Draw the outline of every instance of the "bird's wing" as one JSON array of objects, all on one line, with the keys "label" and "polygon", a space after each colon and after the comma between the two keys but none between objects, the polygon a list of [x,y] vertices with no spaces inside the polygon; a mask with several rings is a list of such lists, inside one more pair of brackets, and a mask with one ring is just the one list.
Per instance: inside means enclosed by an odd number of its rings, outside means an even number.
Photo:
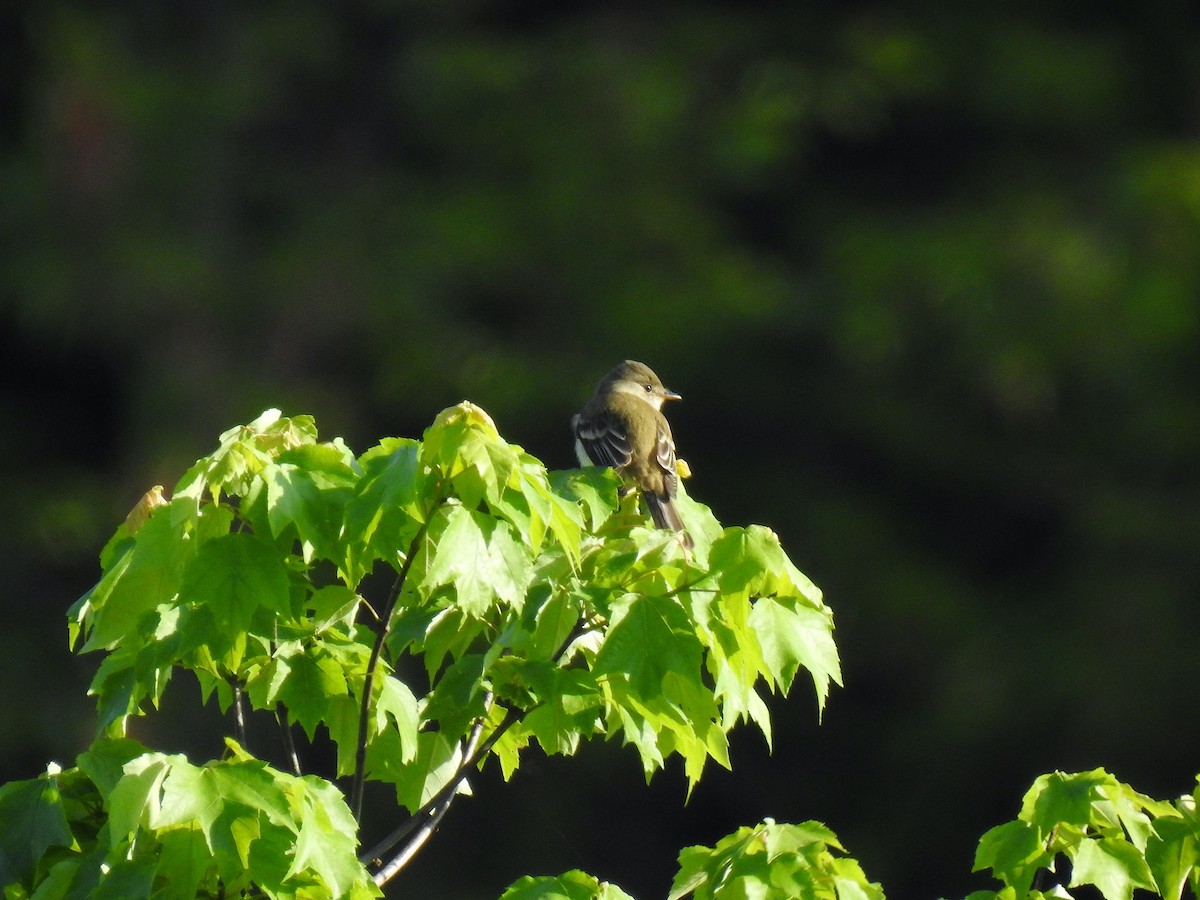
[{"label": "bird's wing", "polygon": [[623,422],[616,417],[601,415],[589,417],[578,416],[574,422],[577,445],[593,465],[622,469],[630,463],[632,452],[627,430]]},{"label": "bird's wing", "polygon": [[662,470],[663,480],[666,495],[672,498],[676,496],[678,487],[678,474],[676,466],[676,454],[672,436],[667,428],[660,424],[657,431],[656,440],[656,462]]}]

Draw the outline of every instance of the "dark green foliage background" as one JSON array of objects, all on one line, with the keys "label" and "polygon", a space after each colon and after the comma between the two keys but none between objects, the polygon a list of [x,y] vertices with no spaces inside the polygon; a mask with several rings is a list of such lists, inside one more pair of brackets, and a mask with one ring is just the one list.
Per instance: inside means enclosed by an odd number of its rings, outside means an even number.
[{"label": "dark green foliage background", "polygon": [[[68,762],[91,736],[90,661],[67,657],[63,611],[97,577],[97,550],[147,486],[173,482],[224,430],[270,406],[309,414],[360,452],[384,434],[417,436],[439,409],[467,397],[492,413],[503,435],[557,468],[572,464],[566,422],[602,371],[624,356],[644,359],[687,399],[672,411],[680,450],[696,473],[688,488],[726,523],[766,522],[835,607],[847,689],[834,692],[821,727],[806,696],[776,706],[776,755],[748,730],[732,746],[735,773],[709,772],[685,809],[678,770],[643,788],[635,754],[613,747],[524,767],[510,786],[485,776],[411,871],[417,894],[491,897],[522,873],[582,867],[642,898],[665,895],[677,852],[763,818],[825,821],[893,897],[955,895],[988,882],[967,875],[978,835],[1012,815],[1037,773],[1102,766],[1139,789],[1164,798],[1191,789],[1200,743],[1192,702],[1200,557],[1200,17],[1183,1],[1106,8],[1070,0],[974,9],[935,3],[576,4],[428,2],[130,4],[47,0],[0,10],[0,519],[6,529],[0,584],[0,777],[31,777],[52,757]],[[219,753],[217,730],[164,716],[147,721],[139,736],[166,749]],[[193,688],[179,683],[167,699],[193,703]]]}]

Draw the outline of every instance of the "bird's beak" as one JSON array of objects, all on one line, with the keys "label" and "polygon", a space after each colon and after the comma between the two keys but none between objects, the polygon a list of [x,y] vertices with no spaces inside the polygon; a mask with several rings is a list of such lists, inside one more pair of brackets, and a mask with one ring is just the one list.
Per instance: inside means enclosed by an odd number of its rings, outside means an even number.
[{"label": "bird's beak", "polygon": [[660,395],[663,400],[683,400],[682,396],[678,393],[664,387]]}]

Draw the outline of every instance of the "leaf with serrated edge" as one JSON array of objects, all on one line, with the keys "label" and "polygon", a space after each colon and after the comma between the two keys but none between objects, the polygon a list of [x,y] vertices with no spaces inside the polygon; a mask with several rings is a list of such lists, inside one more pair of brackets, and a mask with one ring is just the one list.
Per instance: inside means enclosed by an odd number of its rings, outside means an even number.
[{"label": "leaf with serrated edge", "polygon": [[253,534],[235,531],[212,540],[201,546],[187,570],[180,589],[182,599],[204,606],[212,615],[217,629],[224,635],[246,631],[259,607],[278,613],[287,613],[290,608],[288,574],[281,557],[272,545]]},{"label": "leaf with serrated edge", "polygon": [[788,691],[799,666],[807,669],[812,677],[818,701],[818,710],[823,709],[831,682],[840,685],[841,675],[837,649],[832,636],[832,624],[826,612],[805,606],[765,597],[757,600],[749,617],[749,624],[753,628],[762,651],[762,657],[774,681],[784,692]]},{"label": "leaf with serrated edge", "polygon": [[437,548],[432,560],[427,566],[423,582],[425,589],[431,591],[443,586],[452,586],[459,606],[470,615],[483,616],[495,602],[519,608],[532,575],[532,562],[526,548],[516,540],[509,524],[460,506],[449,506],[445,514],[446,524],[436,536]]},{"label": "leaf with serrated edge", "polygon": [[1133,845],[1123,840],[1103,839],[1097,840],[1085,839],[1076,847],[1072,860],[1073,864],[1070,888],[1085,884],[1095,885],[1107,900],[1131,900],[1134,888],[1154,890],[1153,879],[1144,859]]}]

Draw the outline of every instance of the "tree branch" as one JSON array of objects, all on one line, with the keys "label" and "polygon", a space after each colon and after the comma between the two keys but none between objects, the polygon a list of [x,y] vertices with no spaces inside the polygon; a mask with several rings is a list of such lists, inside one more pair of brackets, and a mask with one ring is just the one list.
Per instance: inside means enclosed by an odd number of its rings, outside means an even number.
[{"label": "tree branch", "polygon": [[[404,867],[432,835],[447,811],[462,782],[506,732],[537,706],[528,709],[506,708],[505,716],[481,746],[476,746],[484,724],[483,716],[477,720],[464,751],[465,758],[445,785],[405,822],[359,858],[363,864],[380,866],[374,877],[377,885],[383,885]],[[593,626],[581,618],[551,657],[556,663],[579,637],[593,630]],[[384,865],[382,857],[415,832],[416,833],[399,853]]]},{"label": "tree branch", "polygon": [[[411,817],[360,858],[365,865],[382,864],[382,858],[410,834],[420,828],[428,827],[427,823],[433,821],[433,829],[445,813],[444,809],[437,813],[444,803],[447,809],[462,782],[487,754],[504,733],[524,717],[528,711],[508,707],[505,717],[487,739],[464,759],[447,782]],[[406,858],[398,867],[393,859],[376,874],[376,883],[380,885],[379,875],[388,870],[391,878],[407,860]],[[483,724],[482,717],[473,730],[472,741],[477,740]],[[428,838],[427,834],[412,852],[402,851],[400,855],[410,858]]]},{"label": "tree branch", "polygon": [[[426,821],[408,841],[400,852],[373,876],[375,883],[380,887],[397,874],[416,854],[436,831],[442,819],[448,811],[457,793],[457,789],[451,792],[434,808],[430,809]],[[477,750],[484,723],[484,717],[480,717],[476,722],[463,750],[463,757],[473,758]],[[462,778],[456,780],[457,785],[466,777],[464,769],[460,768],[456,774],[462,773]],[[490,694],[486,706],[491,706]]]},{"label": "tree branch", "polygon": [[293,771],[296,776],[302,776],[303,772],[293,738],[291,728],[286,709],[282,704],[278,704],[276,710],[276,718],[281,730],[281,734],[284,750],[287,755]]},{"label": "tree branch", "polygon": [[239,745],[246,749],[246,722],[244,697],[241,684],[235,680],[232,684],[234,699],[235,734]]},{"label": "tree branch", "polygon": [[411,542],[405,559],[390,592],[384,607],[380,612],[381,626],[373,645],[364,680],[360,710],[355,769],[352,785],[350,806],[355,819],[360,822],[365,774],[365,761],[371,698],[375,674],[384,643],[390,631],[392,615],[406,579],[433,517],[444,500],[439,500],[432,508]]}]

